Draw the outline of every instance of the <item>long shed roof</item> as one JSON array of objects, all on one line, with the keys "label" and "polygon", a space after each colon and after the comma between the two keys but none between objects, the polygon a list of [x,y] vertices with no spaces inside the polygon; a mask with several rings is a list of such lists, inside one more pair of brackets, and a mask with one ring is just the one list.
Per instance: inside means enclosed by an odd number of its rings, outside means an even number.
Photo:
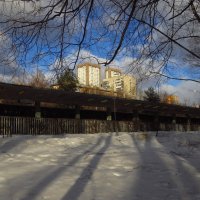
[{"label": "long shed roof", "polygon": [[130,113],[137,111],[141,113],[145,113],[150,114],[158,113],[162,115],[188,115],[188,116],[200,118],[200,108],[189,107],[178,105],[173,105],[161,103],[154,103],[145,101],[130,99],[121,98],[108,96],[99,95],[74,92],[69,92],[62,90],[48,89],[40,88],[36,88],[29,86],[10,84],[4,83],[0,83],[0,99],[15,100],[28,100],[44,102],[55,103],[69,105],[89,106],[100,107],[108,107],[112,110],[115,110],[119,112]]}]

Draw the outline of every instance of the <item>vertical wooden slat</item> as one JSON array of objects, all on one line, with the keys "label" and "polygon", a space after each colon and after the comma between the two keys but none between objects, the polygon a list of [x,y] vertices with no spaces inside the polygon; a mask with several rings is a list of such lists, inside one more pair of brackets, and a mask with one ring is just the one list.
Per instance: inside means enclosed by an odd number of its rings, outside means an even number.
[{"label": "vertical wooden slat", "polygon": [[50,122],[49,130],[53,136],[53,121],[52,123],[51,119],[49,119],[51,123]]},{"label": "vertical wooden slat", "polygon": [[46,125],[48,128],[48,134],[52,135],[50,134],[52,134],[51,128],[52,124],[51,119],[48,119],[46,123]]},{"label": "vertical wooden slat", "polygon": [[31,118],[31,127],[32,135],[35,135],[34,130],[35,129],[34,118]]},{"label": "vertical wooden slat", "polygon": [[3,134],[5,138],[5,128],[6,122],[5,124],[6,121],[4,120],[6,120],[4,116],[3,121]]},{"label": "vertical wooden slat", "polygon": [[57,121],[54,121],[53,124],[53,131],[55,135],[56,133],[56,126],[55,122]]},{"label": "vertical wooden slat", "polygon": [[29,132],[32,136],[32,130],[31,126],[32,118],[29,118]]},{"label": "vertical wooden slat", "polygon": [[5,138],[4,130],[5,126],[5,117],[3,117],[2,120],[2,133]]}]

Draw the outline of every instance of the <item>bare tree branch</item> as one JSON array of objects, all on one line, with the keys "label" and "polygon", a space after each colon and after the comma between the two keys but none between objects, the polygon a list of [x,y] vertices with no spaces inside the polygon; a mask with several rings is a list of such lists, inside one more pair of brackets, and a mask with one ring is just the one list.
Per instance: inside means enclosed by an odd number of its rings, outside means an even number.
[{"label": "bare tree branch", "polygon": [[197,82],[195,83],[200,83],[200,81],[198,80],[196,80],[188,78],[182,78],[172,77],[161,73],[155,72],[150,71],[150,73],[162,76],[169,79],[176,80],[188,81]]}]

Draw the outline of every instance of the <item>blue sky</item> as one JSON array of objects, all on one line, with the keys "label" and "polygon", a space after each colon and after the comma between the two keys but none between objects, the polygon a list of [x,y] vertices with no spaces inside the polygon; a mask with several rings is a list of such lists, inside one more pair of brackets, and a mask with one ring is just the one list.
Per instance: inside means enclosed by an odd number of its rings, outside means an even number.
[{"label": "blue sky", "polygon": [[[17,32],[15,36],[8,38],[9,42],[9,45],[16,45],[17,59],[10,65],[0,65],[0,74],[8,76],[13,74],[13,69],[16,65],[20,67],[19,72],[23,73],[24,69],[31,74],[37,67],[49,76],[49,72],[58,60],[60,53],[61,44],[60,31],[62,27],[57,26],[62,24],[62,16],[53,21],[48,22],[48,30],[33,28],[29,32],[25,30]],[[118,13],[117,13],[114,7],[110,7],[105,11],[109,12],[106,14],[101,6],[99,6],[94,8],[88,23],[87,32],[86,36],[82,44],[82,49],[79,62],[85,62],[84,56],[89,57],[96,57],[100,62],[104,62],[111,58],[120,40],[120,37],[125,26],[128,15],[122,15],[117,23],[114,22]],[[159,71],[159,66],[163,59],[163,54],[158,50],[151,59],[149,57],[145,58],[143,55],[147,54],[149,49],[145,46],[150,40],[148,27],[144,25],[137,27],[138,23],[136,20],[132,20],[128,28],[123,42],[119,52],[115,59],[111,64],[112,66],[116,66],[123,69],[127,73],[131,73],[138,78],[139,72],[143,78],[150,76],[150,71]],[[165,75],[173,77],[192,78],[200,81],[200,71],[198,67],[194,69],[191,62],[186,62],[184,56],[185,58],[186,53],[176,46],[173,46],[174,50],[168,62],[165,66],[168,70],[164,70]],[[77,54],[78,46],[74,45],[80,42],[83,34],[84,21],[81,20],[87,15],[84,9],[83,12],[76,19],[74,28],[72,23],[69,26],[64,35],[63,41],[65,45],[63,55],[65,59],[66,63],[71,63],[76,59],[75,56]],[[197,83],[163,79],[159,86],[165,90],[174,93],[177,89],[182,97],[180,98],[185,98],[189,95],[191,99],[195,99],[195,102],[198,101],[193,91],[200,91]],[[144,80],[143,89],[149,86],[157,86],[157,79],[152,75],[148,80]],[[156,47],[156,42],[162,41],[163,37],[160,35],[153,32],[152,38],[153,37],[155,43],[151,43],[151,50]],[[38,31],[40,29],[40,37],[32,41],[30,40],[30,35]],[[24,48],[27,48],[27,54],[20,53]],[[154,21],[156,27],[159,23],[158,18]],[[138,61],[140,56],[142,56],[142,61]],[[27,47],[28,41],[32,42]],[[19,43],[23,44],[22,46],[18,46]],[[97,60],[92,58],[93,62]],[[2,55],[6,52],[1,52]],[[35,57],[37,53],[39,56]],[[191,93],[187,91],[192,91],[193,93]],[[188,45],[186,41],[185,45]],[[155,65],[155,68],[151,67]],[[166,27],[161,27],[161,29]],[[184,95],[184,90],[186,94]]]}]

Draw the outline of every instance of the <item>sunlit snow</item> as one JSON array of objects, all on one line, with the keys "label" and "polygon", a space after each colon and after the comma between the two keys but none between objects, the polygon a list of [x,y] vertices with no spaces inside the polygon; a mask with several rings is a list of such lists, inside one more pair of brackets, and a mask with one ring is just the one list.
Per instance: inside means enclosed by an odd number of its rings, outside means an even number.
[{"label": "sunlit snow", "polygon": [[200,133],[183,133],[163,132],[158,134],[157,138],[153,132],[151,133],[127,133],[87,134],[89,135],[78,134],[58,136],[14,136],[11,138],[0,138],[0,200],[95,200],[162,200],[166,199],[175,200],[200,200]]}]

